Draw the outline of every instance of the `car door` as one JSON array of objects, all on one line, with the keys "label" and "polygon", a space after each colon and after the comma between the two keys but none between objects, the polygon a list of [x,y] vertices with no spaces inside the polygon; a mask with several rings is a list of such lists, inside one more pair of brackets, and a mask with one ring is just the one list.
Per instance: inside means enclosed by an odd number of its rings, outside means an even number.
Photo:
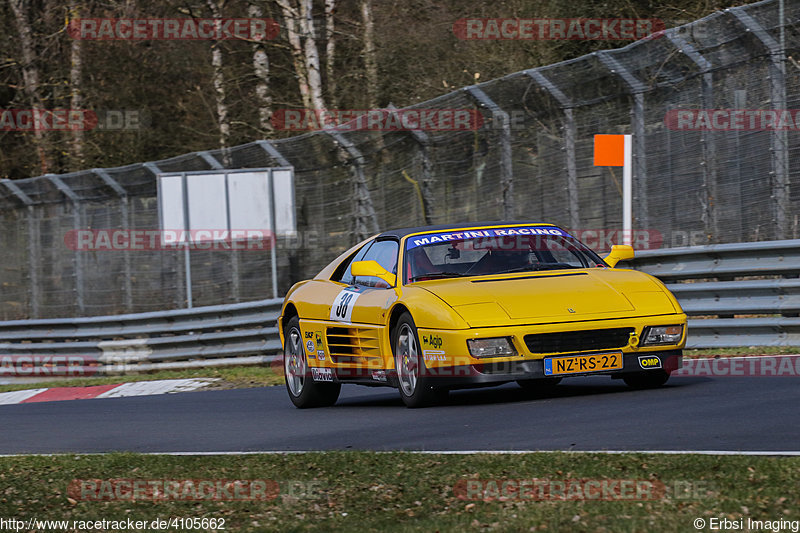
[{"label": "car door", "polygon": [[378,278],[351,276],[350,265],[359,260],[375,260],[388,271],[396,274],[399,246],[397,240],[377,240],[367,246],[363,253],[357,253],[334,282],[341,287],[330,306],[326,331],[326,348],[331,360],[337,364],[337,372],[340,378],[347,372],[352,372],[351,376],[368,377],[380,381],[386,381],[386,376],[382,369],[386,368],[390,352],[387,348],[385,329],[387,320],[386,314],[398,297],[394,288]]},{"label": "car door", "polygon": [[[397,298],[395,290],[382,280],[372,277],[355,277],[350,274],[349,264],[338,281],[344,286],[334,299],[330,309],[329,319],[332,321],[357,324],[383,325],[386,321],[386,313]],[[375,240],[362,253],[356,254],[351,262],[375,260],[389,272],[397,274],[397,262],[399,251],[399,242],[394,239]]]}]

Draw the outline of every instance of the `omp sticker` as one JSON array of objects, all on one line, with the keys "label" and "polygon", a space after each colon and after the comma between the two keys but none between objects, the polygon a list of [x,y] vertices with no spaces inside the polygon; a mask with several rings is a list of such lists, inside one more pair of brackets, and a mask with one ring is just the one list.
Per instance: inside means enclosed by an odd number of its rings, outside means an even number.
[{"label": "omp sticker", "polygon": [[639,356],[638,359],[641,368],[646,369],[657,368],[662,368],[661,362],[659,358],[654,356]]},{"label": "omp sticker", "polygon": [[423,356],[424,360],[431,361],[446,361],[445,354],[446,353],[442,350],[423,350]]},{"label": "omp sticker", "polygon": [[336,297],[331,307],[330,316],[330,320],[348,322],[350,322],[353,309],[356,301],[361,294],[348,289],[343,289]]},{"label": "omp sticker", "polygon": [[313,354],[316,349],[316,348],[315,344],[313,340],[308,340],[306,343],[306,348],[309,353]]},{"label": "omp sticker", "polygon": [[331,368],[319,368],[311,367],[312,374],[312,378],[314,381],[331,382],[333,381],[333,374]]}]

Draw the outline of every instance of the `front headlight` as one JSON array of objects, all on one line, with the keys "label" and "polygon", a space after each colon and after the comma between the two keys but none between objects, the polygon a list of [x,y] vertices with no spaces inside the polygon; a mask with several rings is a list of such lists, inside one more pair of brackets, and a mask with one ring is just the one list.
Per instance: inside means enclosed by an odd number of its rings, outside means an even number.
[{"label": "front headlight", "polygon": [[643,333],[640,346],[667,345],[676,344],[680,342],[683,332],[683,325],[671,325],[669,326],[656,326],[646,327]]},{"label": "front headlight", "polygon": [[489,357],[515,356],[517,353],[510,341],[509,337],[498,337],[496,338],[472,339],[467,340],[468,347],[471,355],[476,358]]}]

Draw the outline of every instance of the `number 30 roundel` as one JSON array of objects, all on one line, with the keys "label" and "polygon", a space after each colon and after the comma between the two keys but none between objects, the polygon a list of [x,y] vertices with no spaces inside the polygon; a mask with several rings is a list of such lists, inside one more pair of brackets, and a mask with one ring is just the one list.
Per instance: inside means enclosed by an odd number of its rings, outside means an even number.
[{"label": "number 30 roundel", "polygon": [[354,304],[360,295],[360,293],[345,289],[340,292],[335,298],[330,311],[330,319],[336,321],[350,322]]}]

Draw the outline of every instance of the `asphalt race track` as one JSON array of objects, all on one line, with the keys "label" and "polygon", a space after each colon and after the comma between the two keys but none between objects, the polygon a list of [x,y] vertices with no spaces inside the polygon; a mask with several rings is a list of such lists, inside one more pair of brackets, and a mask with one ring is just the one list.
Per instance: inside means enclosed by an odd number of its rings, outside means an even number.
[{"label": "asphalt race track", "polygon": [[301,411],[292,406],[283,387],[193,392],[168,395],[36,403],[0,406],[0,453],[98,452],[115,451],[156,452],[219,452],[364,449],[375,450],[605,450],[800,451],[800,390],[797,379],[768,377],[722,378],[674,377],[665,388],[633,392],[621,382],[602,377],[566,379],[554,394],[544,397],[529,397],[513,383],[498,388],[455,391],[444,406],[413,410],[404,407],[394,389],[345,386],[336,407]]}]

